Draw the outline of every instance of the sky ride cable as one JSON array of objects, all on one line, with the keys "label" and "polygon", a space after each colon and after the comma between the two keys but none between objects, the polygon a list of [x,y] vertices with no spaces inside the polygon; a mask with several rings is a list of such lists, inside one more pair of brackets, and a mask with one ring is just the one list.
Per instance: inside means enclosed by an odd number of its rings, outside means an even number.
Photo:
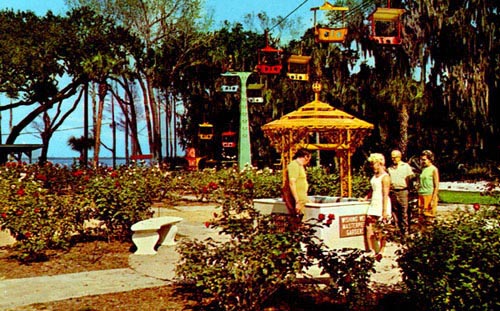
[{"label": "sky ride cable", "polygon": [[268,30],[270,31],[277,27],[278,26],[294,13],[299,9],[306,3],[310,0],[305,0],[300,4],[293,10],[289,13],[283,18],[279,21],[273,26]]},{"label": "sky ride cable", "polygon": [[[354,15],[354,14],[362,12],[365,12],[368,7],[375,4],[375,0],[368,0],[366,1],[361,1],[361,3],[348,10],[342,18],[336,18],[332,20],[334,23],[343,21],[343,18],[347,18]],[[269,27],[268,32],[272,31],[272,30],[278,26],[291,16],[294,13],[309,1],[310,0],[305,0],[301,3],[294,9],[281,19],[274,25],[270,28]]]}]

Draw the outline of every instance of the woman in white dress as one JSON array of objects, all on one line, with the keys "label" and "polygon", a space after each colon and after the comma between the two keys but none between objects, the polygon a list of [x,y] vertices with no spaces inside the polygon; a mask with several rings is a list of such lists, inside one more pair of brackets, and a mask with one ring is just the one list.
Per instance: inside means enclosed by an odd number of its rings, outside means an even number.
[{"label": "woman in white dress", "polygon": [[372,153],[368,159],[374,173],[370,181],[372,189],[371,194],[366,198],[371,200],[367,211],[366,230],[366,239],[368,248],[375,254],[377,259],[381,258],[383,250],[385,246],[385,238],[381,234],[374,229],[374,224],[378,221],[385,223],[389,222],[391,213],[391,203],[389,195],[391,182],[390,176],[387,172],[385,166],[385,157],[379,153]]}]

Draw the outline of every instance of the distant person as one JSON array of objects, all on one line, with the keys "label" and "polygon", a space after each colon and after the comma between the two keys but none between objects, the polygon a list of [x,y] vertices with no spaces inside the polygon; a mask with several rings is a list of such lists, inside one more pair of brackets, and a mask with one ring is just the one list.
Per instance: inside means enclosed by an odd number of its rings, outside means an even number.
[{"label": "distant person", "polygon": [[391,216],[391,203],[389,194],[391,183],[390,175],[386,172],[385,163],[385,157],[379,153],[372,153],[368,159],[374,173],[370,181],[372,192],[365,198],[370,200],[370,204],[367,211],[366,230],[366,236],[368,247],[376,256],[377,260],[380,260],[385,246],[385,237],[373,227],[375,224],[380,221],[384,223],[388,223]]},{"label": "distant person", "polygon": [[421,154],[420,159],[422,167],[422,170],[419,177],[418,202],[420,218],[432,222],[436,215],[438,201],[439,181],[439,173],[437,167],[433,165],[434,157],[433,153],[429,150],[424,150]]},{"label": "distant person", "polygon": [[402,160],[402,153],[398,150],[393,150],[391,153],[391,158],[393,165],[387,169],[391,179],[391,187],[390,196],[392,207],[392,216],[398,228],[403,236],[409,234],[410,230],[411,212],[408,207],[408,202],[410,179],[413,175],[413,171],[410,165]]},{"label": "distant person", "polygon": [[308,201],[308,185],[306,172],[305,167],[309,162],[311,158],[311,154],[309,150],[302,148],[297,151],[294,156],[292,161],[288,164],[287,169],[288,184],[291,195],[293,202],[294,207],[291,211],[290,210],[291,214],[304,214],[305,205]]}]

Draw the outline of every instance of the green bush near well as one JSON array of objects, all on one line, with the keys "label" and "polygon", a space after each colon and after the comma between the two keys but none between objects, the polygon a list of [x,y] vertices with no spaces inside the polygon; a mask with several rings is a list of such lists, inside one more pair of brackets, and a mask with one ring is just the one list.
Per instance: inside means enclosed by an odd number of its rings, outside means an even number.
[{"label": "green bush near well", "polygon": [[482,208],[477,211],[458,211],[438,220],[432,227],[419,233],[414,237],[408,240],[399,254],[398,262],[403,272],[403,278],[408,290],[409,300],[415,304],[417,310],[500,310],[500,271],[498,267],[500,263],[500,207],[496,207]]}]

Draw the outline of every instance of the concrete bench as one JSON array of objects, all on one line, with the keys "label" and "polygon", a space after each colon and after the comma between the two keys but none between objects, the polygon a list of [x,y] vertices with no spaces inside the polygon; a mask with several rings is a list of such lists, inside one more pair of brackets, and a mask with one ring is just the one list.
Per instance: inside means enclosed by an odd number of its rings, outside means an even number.
[{"label": "concrete bench", "polygon": [[156,254],[155,245],[175,245],[175,237],[178,230],[176,224],[184,219],[177,217],[166,216],[162,217],[152,218],[140,221],[131,226],[131,230],[133,231],[132,240],[137,248],[136,252],[133,254],[140,255],[152,255]]}]

